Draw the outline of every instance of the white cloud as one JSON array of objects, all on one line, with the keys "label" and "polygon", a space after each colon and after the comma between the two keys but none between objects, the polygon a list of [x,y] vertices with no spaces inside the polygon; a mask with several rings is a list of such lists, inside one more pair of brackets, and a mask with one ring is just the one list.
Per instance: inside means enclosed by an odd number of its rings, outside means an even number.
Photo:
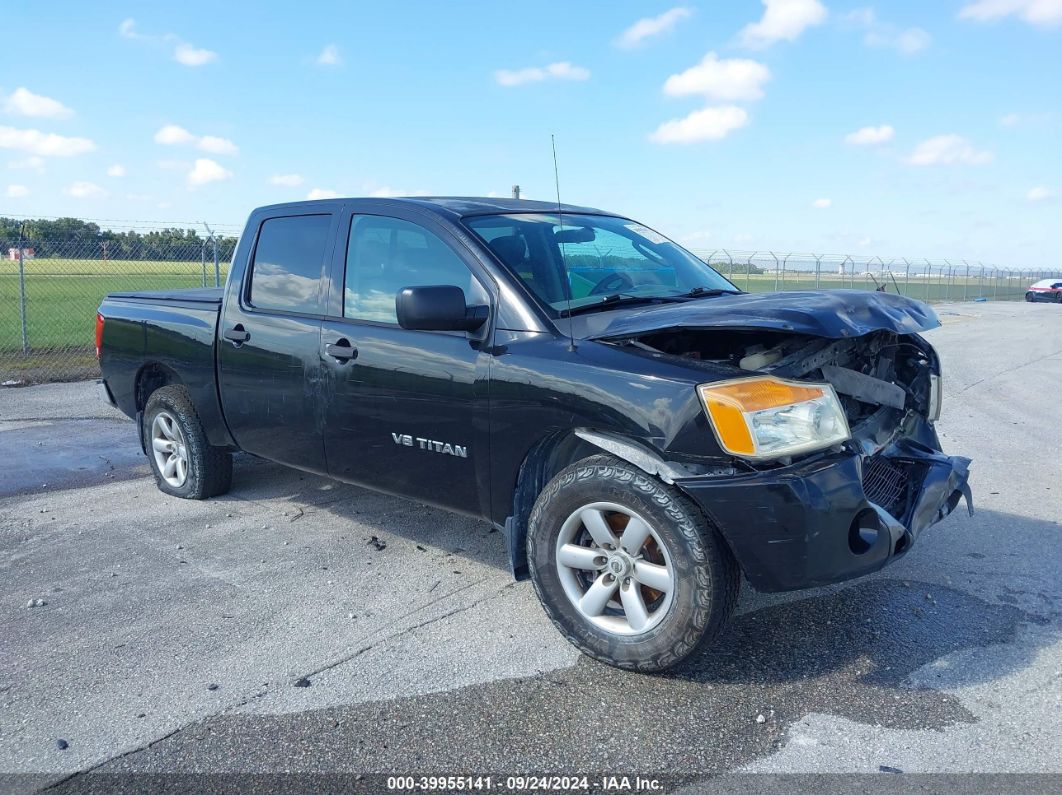
[{"label": "white cloud", "polygon": [[765,48],[780,40],[794,41],[808,28],[822,24],[828,16],[827,9],[817,0],[762,0],[765,7],[764,15],[759,22],[748,24],[739,35],[739,40],[744,46],[757,49]]},{"label": "white cloud", "polygon": [[30,192],[26,186],[17,184],[9,184],[6,189],[6,193],[5,194],[6,198],[22,198],[28,196]]},{"label": "white cloud", "polygon": [[74,198],[83,199],[105,198],[109,193],[101,187],[93,183],[85,181],[76,181],[63,189],[63,193]]},{"label": "white cloud", "polygon": [[370,196],[377,198],[390,198],[408,195],[406,191],[386,186],[374,189],[370,192]]},{"label": "white cloud", "polygon": [[279,174],[271,177],[269,181],[273,185],[285,187],[298,187],[303,184],[304,180],[300,174]]},{"label": "white cloud", "polygon": [[45,163],[44,157],[36,156],[29,156],[29,157],[8,161],[7,166],[9,169],[18,170],[23,169],[39,171],[43,171],[43,167]]},{"label": "white cloud", "polygon": [[932,36],[922,28],[914,27],[897,32],[887,26],[868,32],[863,40],[868,46],[883,48],[893,48],[906,55],[912,55],[925,49],[932,43]]},{"label": "white cloud", "polygon": [[317,188],[313,188],[307,195],[307,200],[313,200],[339,198],[340,194],[336,191],[331,189]]},{"label": "white cloud", "polygon": [[895,132],[894,128],[890,125],[882,125],[878,126],[866,126],[845,136],[845,143],[853,145],[875,145],[889,142],[893,139]]},{"label": "white cloud", "polygon": [[721,107],[709,107],[693,112],[681,119],[670,120],[660,125],[649,137],[651,141],[664,144],[677,143],[686,144],[709,140],[719,140],[748,123],[748,113],[742,108],[731,105]]},{"label": "white cloud", "polygon": [[832,204],[832,200],[828,198],[817,198],[812,203],[812,207],[819,209],[824,209],[829,208]]},{"label": "white cloud", "polygon": [[106,171],[107,176],[119,178],[126,176],[127,171],[124,165],[120,164],[113,164]]},{"label": "white cloud", "polygon": [[932,40],[930,34],[923,29],[918,27],[913,27],[903,30],[894,40],[894,46],[905,54],[913,54],[927,48],[930,44]]},{"label": "white cloud", "polygon": [[848,24],[860,27],[871,27],[876,24],[877,18],[875,10],[870,7],[862,7],[850,11],[843,15],[842,20]]},{"label": "white cloud", "polygon": [[978,165],[991,162],[994,156],[990,151],[977,149],[964,138],[954,133],[936,136],[919,143],[907,160],[909,164],[918,166],[964,164]]},{"label": "white cloud", "polygon": [[62,157],[73,156],[93,151],[96,147],[95,143],[89,139],[81,137],[70,137],[49,133],[44,133],[35,129],[19,129],[0,125],[0,148],[21,150],[31,154],[46,157],[55,156]]},{"label": "white cloud", "polygon": [[202,186],[214,182],[228,179],[232,177],[232,172],[223,167],[215,161],[205,158],[197,158],[192,169],[187,175],[187,184],[192,188]]},{"label": "white cloud", "polygon": [[553,79],[575,81],[589,80],[590,73],[587,69],[574,65],[569,62],[556,62],[543,67],[530,67],[517,70],[499,70],[495,72],[495,80],[500,86],[511,87]]},{"label": "white cloud", "polygon": [[1044,186],[1038,186],[1029,190],[1027,194],[1027,200],[1030,202],[1043,202],[1053,199],[1056,195],[1054,191]]},{"label": "white cloud", "polygon": [[207,49],[199,48],[187,43],[181,43],[176,46],[173,54],[174,60],[184,65],[193,67],[205,65],[217,59],[217,53]]},{"label": "white cloud", "polygon": [[19,87],[4,99],[4,109],[7,113],[22,116],[40,118],[65,119],[74,115],[73,111],[57,100],[41,95],[36,94],[23,87]]},{"label": "white cloud", "polygon": [[207,135],[199,136],[178,125],[168,124],[159,129],[154,136],[154,142],[165,145],[191,145],[201,150],[215,154],[226,154],[233,155],[238,153],[238,148],[231,140],[217,136]]},{"label": "white cloud", "polygon": [[140,33],[134,18],[127,18],[119,24],[118,32],[123,38],[141,41],[157,45],[174,45],[173,56],[174,60],[186,66],[195,67],[204,65],[217,60],[218,56],[216,52],[204,48],[200,48],[182,40],[178,35],[172,33],[154,34],[146,34]]},{"label": "white cloud", "polygon": [[1009,113],[999,118],[999,123],[1001,126],[1009,128],[1017,126],[1022,121],[1018,113]]},{"label": "white cloud", "polygon": [[977,0],[962,7],[958,15],[960,19],[967,19],[984,22],[992,21],[1013,15],[1032,25],[1047,27],[1062,24],[1062,0]]},{"label": "white cloud", "polygon": [[628,28],[616,39],[615,44],[620,47],[626,49],[635,48],[647,40],[671,31],[682,20],[692,15],[692,9],[684,6],[676,6],[655,17],[649,17],[640,19]]},{"label": "white cloud", "polygon": [[866,7],[853,10],[842,16],[843,22],[850,26],[865,29],[864,43],[871,47],[895,49],[905,55],[912,55],[928,48],[932,41],[931,34],[919,27],[912,27],[905,29],[900,29],[891,24],[880,22],[873,8]]},{"label": "white cloud", "polygon": [[167,145],[180,145],[194,143],[198,138],[182,127],[175,125],[165,125],[156,132],[153,139],[157,143]]},{"label": "white cloud", "polygon": [[324,47],[316,58],[315,63],[320,66],[342,66],[344,61],[336,44],[329,44]]},{"label": "white cloud", "polygon": [[702,95],[715,99],[730,101],[755,100],[763,96],[762,85],[772,77],[769,70],[764,64],[748,59],[719,59],[715,52],[709,52],[698,64],[680,73],[672,75],[664,83],[664,92],[671,96]]},{"label": "white cloud", "polygon": [[197,145],[199,149],[215,154],[228,154],[232,155],[238,153],[238,147],[231,140],[220,137],[208,135],[203,135],[198,141]]},{"label": "white cloud", "polygon": [[696,231],[678,237],[681,242],[691,245],[706,241],[712,238],[712,233],[708,231]]}]

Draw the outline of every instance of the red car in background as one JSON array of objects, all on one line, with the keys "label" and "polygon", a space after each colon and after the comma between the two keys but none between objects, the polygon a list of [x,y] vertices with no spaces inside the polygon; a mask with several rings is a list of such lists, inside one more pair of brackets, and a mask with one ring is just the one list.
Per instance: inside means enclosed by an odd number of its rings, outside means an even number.
[{"label": "red car in background", "polygon": [[1047,302],[1062,303],[1062,279],[1058,278],[1041,280],[1035,283],[1028,288],[1025,297],[1028,302]]}]

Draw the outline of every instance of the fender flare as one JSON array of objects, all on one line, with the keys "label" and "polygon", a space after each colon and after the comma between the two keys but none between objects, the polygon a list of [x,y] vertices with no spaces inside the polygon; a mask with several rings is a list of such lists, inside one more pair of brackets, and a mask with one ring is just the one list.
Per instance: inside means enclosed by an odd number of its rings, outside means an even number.
[{"label": "fender flare", "polygon": [[665,461],[655,452],[641,444],[624,437],[609,433],[580,428],[574,431],[576,436],[606,452],[627,461],[652,476],[656,476],[671,486],[677,479],[690,477],[695,474],[680,464]]}]

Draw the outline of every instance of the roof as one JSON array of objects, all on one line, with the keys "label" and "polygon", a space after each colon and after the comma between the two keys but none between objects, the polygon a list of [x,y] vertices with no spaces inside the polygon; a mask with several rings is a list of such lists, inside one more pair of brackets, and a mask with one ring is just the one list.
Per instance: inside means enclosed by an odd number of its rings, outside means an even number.
[{"label": "roof", "polygon": [[558,203],[520,199],[485,197],[471,197],[419,196],[415,197],[381,198],[359,197],[313,200],[270,205],[268,209],[295,207],[311,207],[348,201],[375,205],[382,208],[390,204],[413,205],[449,218],[508,213],[540,213],[560,211],[564,213],[606,215],[612,214],[598,209]]}]

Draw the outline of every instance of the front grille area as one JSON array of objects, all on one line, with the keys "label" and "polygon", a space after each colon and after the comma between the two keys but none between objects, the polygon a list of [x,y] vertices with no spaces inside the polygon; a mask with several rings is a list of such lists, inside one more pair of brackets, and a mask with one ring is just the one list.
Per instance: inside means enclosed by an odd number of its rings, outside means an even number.
[{"label": "front grille area", "polygon": [[909,475],[908,469],[880,455],[863,458],[863,485],[865,496],[869,501],[882,507],[893,516],[902,521],[906,512],[908,497]]}]

